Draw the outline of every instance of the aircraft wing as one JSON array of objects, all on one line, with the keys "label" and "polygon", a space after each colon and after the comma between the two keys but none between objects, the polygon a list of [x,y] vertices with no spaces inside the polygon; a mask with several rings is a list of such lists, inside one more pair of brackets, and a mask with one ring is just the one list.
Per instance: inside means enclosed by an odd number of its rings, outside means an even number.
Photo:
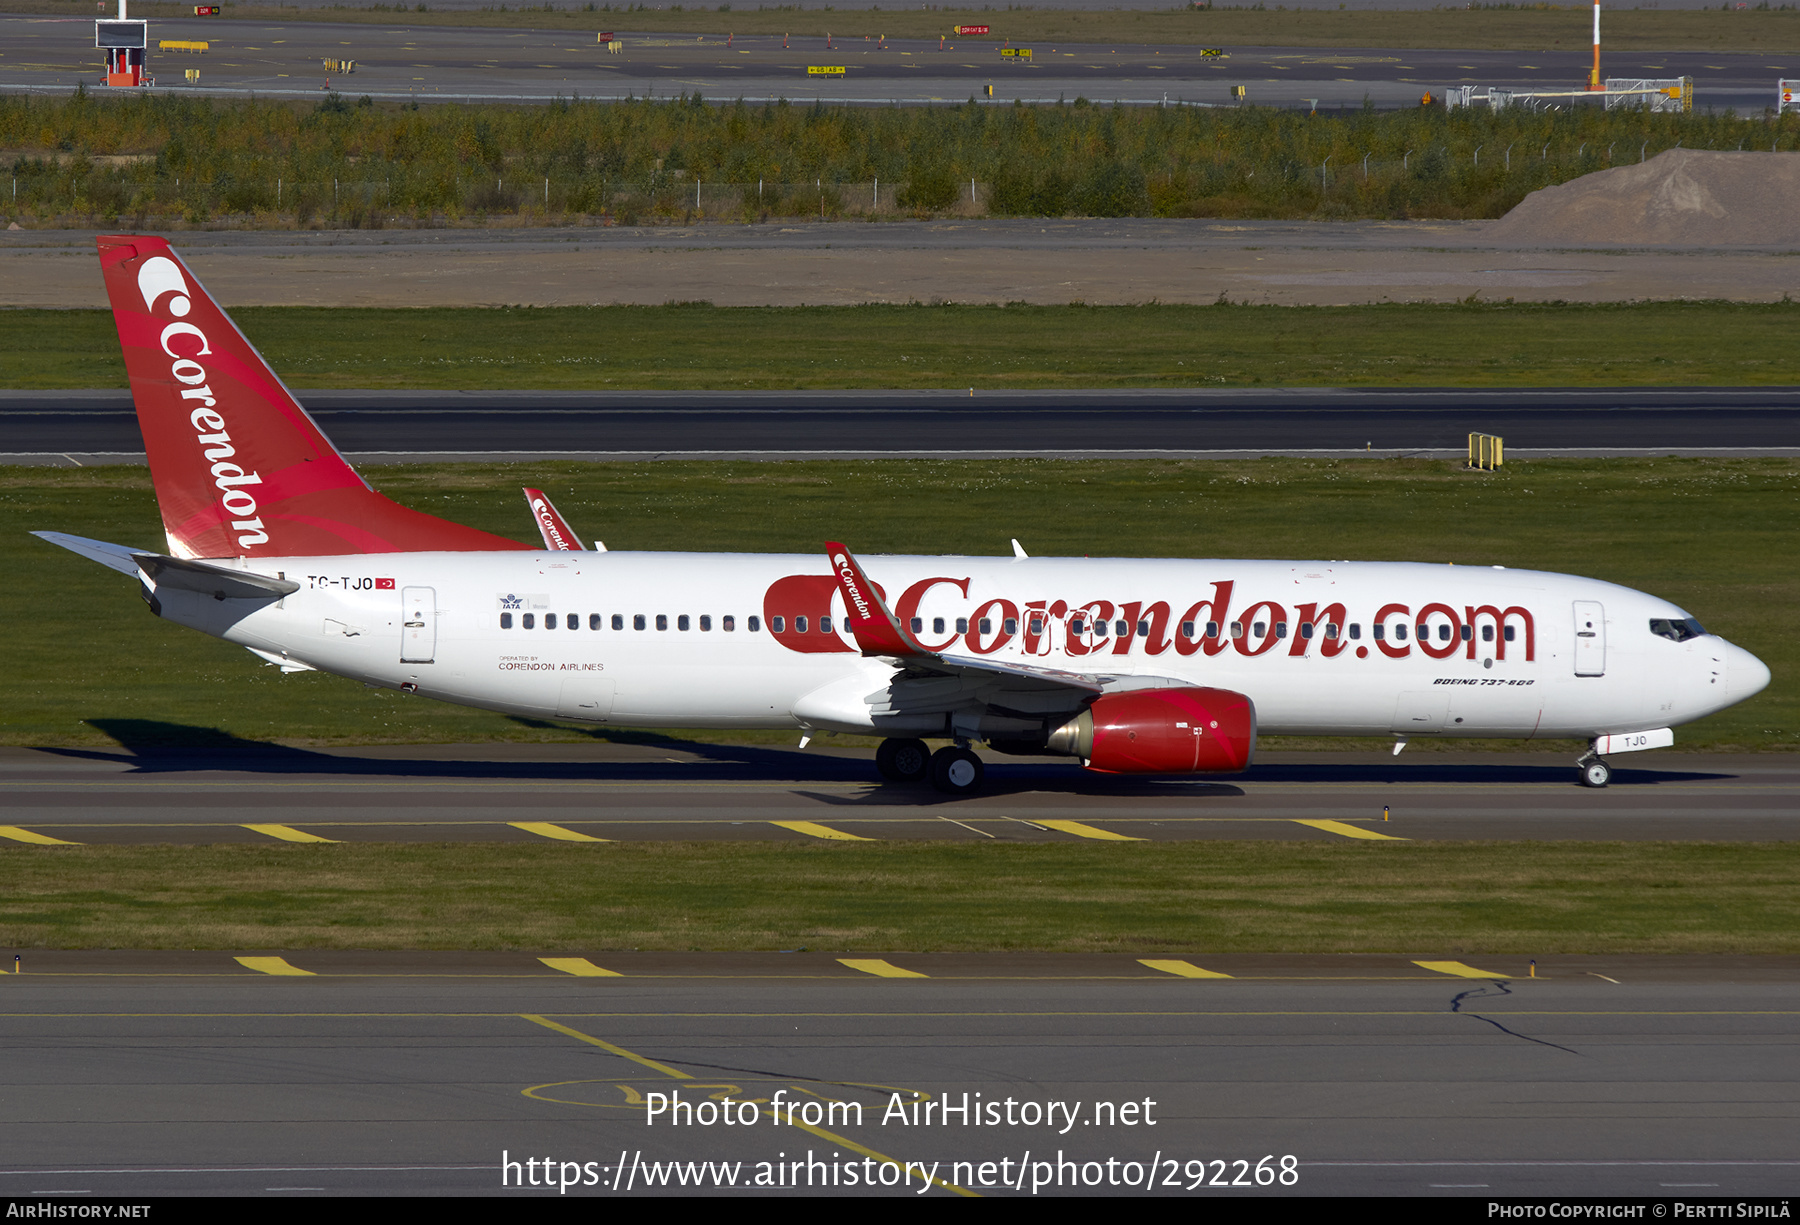
[{"label": "aircraft wing", "polygon": [[277,599],[300,590],[298,582],[167,555],[58,532],[37,531],[33,535],[133,577],[145,576],[159,588],[167,587],[213,595],[217,598]]}]

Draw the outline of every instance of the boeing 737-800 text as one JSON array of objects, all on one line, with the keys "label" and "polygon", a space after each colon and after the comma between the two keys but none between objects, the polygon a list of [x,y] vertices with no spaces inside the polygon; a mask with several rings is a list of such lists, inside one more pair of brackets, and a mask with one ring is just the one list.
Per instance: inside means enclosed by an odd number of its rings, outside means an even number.
[{"label": "boeing 737-800 text", "polygon": [[[1672,727],[1742,701],[1768,684],[1768,668],[1664,599],[1592,579],[1500,568],[1356,562],[1031,558],[1015,544],[1013,557],[856,556],[834,541],[819,555],[645,553],[585,548],[541,491],[526,491],[545,546],[525,545],[404,508],[375,492],[357,474],[161,238],[101,237],[100,259],[136,402],[168,546],[166,554],[44,531],[42,537],[134,577],[155,614],[238,644],[285,670],[321,670],[410,693],[527,716],[633,726],[789,729],[881,735],[880,773],[966,795],[982,782],[976,741],[1002,752],[1068,754],[1096,771],[1170,774],[1244,770],[1262,733],[1408,737],[1583,738],[1582,782],[1605,786],[1608,755],[1672,744]],[[952,742],[931,754],[926,738]]]}]

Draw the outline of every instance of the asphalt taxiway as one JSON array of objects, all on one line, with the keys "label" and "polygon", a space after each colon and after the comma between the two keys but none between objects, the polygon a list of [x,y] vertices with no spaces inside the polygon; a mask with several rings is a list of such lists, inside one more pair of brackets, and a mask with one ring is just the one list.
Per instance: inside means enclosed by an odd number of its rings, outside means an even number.
[{"label": "asphalt taxiway", "polygon": [[350,749],[0,749],[0,840],[45,845],[257,842],[591,842],[683,839],[1032,841],[1245,839],[1660,840],[1767,841],[1800,837],[1800,764],[1784,755],[1645,754],[1616,757],[1613,785],[1601,791],[1577,786],[1573,752],[1501,753],[1268,753],[1246,774],[1225,777],[1136,779],[1089,774],[1067,759],[988,755],[985,789],[974,797],[949,800],[926,786],[880,783],[867,750],[714,744],[639,734],[589,745],[374,746]]},{"label": "asphalt taxiway", "polygon": [[[1800,1078],[1800,990],[1791,960],[1720,959],[1706,968],[1544,963],[1536,980],[1467,961],[1368,960],[1290,982],[1185,977],[1130,962],[1062,967],[1029,958],[950,976],[882,977],[824,957],[789,956],[784,969],[711,964],[692,974],[580,976],[526,958],[362,958],[215,954],[177,966],[157,955],[46,956],[0,982],[0,1195],[39,1198],[165,1195],[504,1194],[562,1195],[538,1176],[546,1159],[575,1194],[859,1194],[847,1171],[877,1180],[882,1163],[924,1162],[930,1183],[891,1167],[885,1194],[1492,1195],[1624,1195],[1675,1198],[1788,1194],[1798,1169],[1790,1141]],[[653,1094],[713,1107],[711,1124],[651,1117]],[[925,1104],[978,1107],[967,1114],[915,1115]]]},{"label": "asphalt taxiway", "polygon": [[[707,99],[875,104],[959,104],[977,97],[998,104],[1087,100],[1133,104],[1231,105],[1231,87],[1242,85],[1251,104],[1314,108],[1418,106],[1423,93],[1458,84],[1567,91],[1582,90],[1591,64],[1578,17],[1566,50],[1505,51],[1231,47],[1205,57],[1200,46],[1146,46],[1128,42],[1089,44],[1034,42],[1024,56],[998,23],[992,38],[890,39],[731,34],[729,13],[720,13],[717,33],[700,36],[634,29],[611,14],[596,14],[590,31],[508,29],[499,13],[493,28],[424,26],[349,24],[187,18],[155,21],[152,39],[209,43],[203,55],[152,50],[149,65],[159,92],[278,98],[319,98],[329,89],[391,101],[542,101],[574,95],[589,99],[701,96]],[[1789,54],[1614,51],[1607,58],[1607,75],[1630,78],[1694,77],[1697,106],[1756,113],[1776,102],[1776,83],[1800,64]],[[0,15],[0,91],[59,93],[96,84],[100,68],[88,19]],[[603,21],[621,45],[614,53],[596,41]],[[326,68],[326,61],[355,60],[353,76]],[[184,82],[189,68],[199,68],[199,82]]]},{"label": "asphalt taxiway", "polygon": [[[1800,455],[1800,391],[1780,387],[1703,389],[1370,389],[1043,391],[800,392],[310,391],[300,395],[326,434],[355,462],[700,459],[1083,457],[1252,457],[1266,455],[1461,455],[1472,431],[1504,436],[1510,457],[1672,455]],[[129,391],[0,391],[0,428],[6,440],[0,463],[62,466],[143,462],[141,434]],[[1093,424],[1104,415],[1103,438]]]}]

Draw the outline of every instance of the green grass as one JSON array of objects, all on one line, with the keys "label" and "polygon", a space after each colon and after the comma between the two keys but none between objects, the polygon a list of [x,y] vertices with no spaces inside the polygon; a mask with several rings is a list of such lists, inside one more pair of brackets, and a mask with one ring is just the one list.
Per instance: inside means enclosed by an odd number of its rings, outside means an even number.
[{"label": "green grass", "polygon": [[[286,380],[298,388],[597,389],[978,388],[1198,386],[1527,386],[1788,385],[1800,383],[1800,305],[1666,302],[1619,305],[1395,304],[1343,307],[1209,306],[907,306],[718,308],[706,305],[479,309],[240,308],[233,317]],[[19,388],[123,387],[127,385],[110,311],[6,310],[7,343],[0,347],[0,386]]]},{"label": "green grass", "polygon": [[[230,18],[257,21],[355,23],[394,28],[442,26],[596,32],[654,31],[660,33],[835,35],[839,39],[885,34],[888,38],[935,38],[962,24],[990,25],[992,38],[959,40],[963,49],[1046,39],[1110,46],[1169,45],[1503,49],[1587,48],[1591,41],[1591,6],[1584,4],[1457,7],[1400,11],[1260,10],[1247,5],[1198,12],[1173,4],[1165,11],[1060,11],[972,6],[968,8],[786,11],[739,4],[727,12],[714,5],[666,6],[653,12],[581,11],[573,3],[555,12],[531,11],[514,4],[512,12],[416,12],[411,5],[300,9],[248,4],[225,6],[225,21],[214,21],[215,39],[231,38]],[[1800,13],[1779,7],[1768,11],[1608,10],[1604,20],[1606,45],[1617,50],[1773,51],[1800,48]],[[93,9],[82,0],[25,0],[8,11],[92,17]],[[138,0],[131,13],[158,20],[192,17],[192,6],[158,0]]]},{"label": "green grass", "polygon": [[[1800,536],[1800,460],[1666,459],[1514,462],[1497,475],[1463,473],[1452,463],[1400,460],[1189,462],[876,462],[473,465],[371,469],[375,484],[405,504],[519,539],[536,539],[518,490],[526,482],[545,488],[579,531],[619,549],[819,552],[827,539],[845,539],[861,552],[1006,554],[1015,535],[1036,555],[1195,556],[1199,541],[1210,556],[1439,561],[1534,568],[1588,575],[1666,596],[1770,664],[1775,680],[1758,698],[1677,731],[1682,748],[1800,749],[1800,641],[1791,628],[1800,589],[1793,544]],[[48,528],[151,548],[163,542],[146,469],[0,469],[0,565],[13,579],[0,588],[0,621],[8,631],[0,744],[110,745],[99,723],[161,724],[168,739],[203,743],[221,736],[302,744],[583,739],[595,734],[423,701],[313,673],[282,676],[241,649],[151,617],[128,579],[27,535]]]},{"label": "green grass", "polygon": [[1333,844],[1207,841],[1116,845],[653,843],[583,847],[515,845],[0,849],[0,947],[531,949],[938,951],[1021,949],[1132,954],[1258,951],[1346,953],[1458,950],[1465,955],[1581,953],[1800,953],[1800,843],[1487,843]]}]

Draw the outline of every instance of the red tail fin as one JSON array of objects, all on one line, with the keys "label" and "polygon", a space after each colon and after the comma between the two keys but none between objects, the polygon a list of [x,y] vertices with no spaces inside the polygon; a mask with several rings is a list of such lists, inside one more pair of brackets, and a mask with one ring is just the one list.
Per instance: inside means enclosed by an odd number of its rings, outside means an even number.
[{"label": "red tail fin", "polygon": [[122,347],[171,554],[184,557],[305,556],[395,552],[517,550],[532,547],[408,509],[373,491],[347,463],[252,346],[160,237],[104,236],[98,239],[102,268]]}]

